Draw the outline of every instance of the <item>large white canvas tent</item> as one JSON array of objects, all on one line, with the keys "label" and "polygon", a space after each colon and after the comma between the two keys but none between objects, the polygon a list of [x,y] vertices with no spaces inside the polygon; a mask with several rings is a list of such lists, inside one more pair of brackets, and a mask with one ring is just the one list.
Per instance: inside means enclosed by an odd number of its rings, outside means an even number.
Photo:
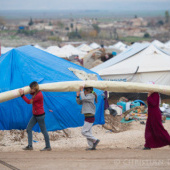
[{"label": "large white canvas tent", "polygon": [[117,63],[121,62],[121,61],[126,59],[127,58],[132,56],[141,51],[147,47],[148,47],[149,43],[142,44],[138,43],[136,43],[131,46],[125,51],[121,53],[113,58],[112,58],[101,64],[91,69],[91,70],[95,72],[99,72],[99,71],[109,67]]},{"label": "large white canvas tent", "polygon": [[117,56],[111,61],[112,65],[103,69],[97,71],[101,77],[105,80],[119,81],[134,82],[147,83],[145,82],[153,81],[157,84],[164,85],[170,85],[170,55],[167,54],[162,51],[152,44],[145,44],[145,47],[141,44],[142,47],[135,50],[137,50],[134,54],[134,47],[136,47],[140,44],[135,44],[131,49],[126,51],[123,55],[121,54]]}]

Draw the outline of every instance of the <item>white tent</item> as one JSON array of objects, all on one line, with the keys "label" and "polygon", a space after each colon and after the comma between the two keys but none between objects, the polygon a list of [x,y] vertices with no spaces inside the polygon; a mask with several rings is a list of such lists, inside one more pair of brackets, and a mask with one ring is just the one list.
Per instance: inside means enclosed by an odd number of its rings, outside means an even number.
[{"label": "white tent", "polygon": [[70,45],[66,45],[64,46],[61,48],[60,48],[57,46],[51,46],[46,49],[46,52],[48,52],[59,57],[64,58],[68,58],[73,55],[77,55],[81,58],[82,58],[88,53],[84,52],[83,52],[74,47],[75,46]]},{"label": "white tent", "polygon": [[1,54],[4,54],[9,51],[13,49],[13,47],[3,47],[2,45],[1,50]]},{"label": "white tent", "polygon": [[121,51],[125,51],[128,47],[128,46],[120,41],[118,42],[112,46],[109,46],[117,49],[119,49]]},{"label": "white tent", "polygon": [[164,48],[165,46],[165,44],[157,40],[155,40],[151,43],[154,45],[160,48]]},{"label": "white tent", "polygon": [[170,55],[170,41],[169,41],[165,43],[165,51],[167,51]]},{"label": "white tent", "polygon": [[77,55],[81,58],[79,59],[83,58],[84,58],[84,57],[87,53],[84,51],[80,51],[82,50],[78,49],[71,45],[66,45],[64,46],[60,49],[64,52],[65,51],[69,53],[69,56],[76,55]]},{"label": "white tent", "polygon": [[165,44],[157,40],[154,40],[152,43],[152,44],[161,49],[167,53],[170,54],[170,46],[167,45],[169,44]]},{"label": "white tent", "polygon": [[[126,57],[122,60],[120,60],[111,66],[96,72],[105,80],[119,81],[136,82],[145,83],[150,81],[154,81],[157,84],[166,85],[170,85],[170,55],[168,55],[162,51],[152,44],[151,44],[140,50],[134,54],[128,55],[129,52],[127,51]],[[119,56],[119,55],[115,57],[115,58]]]},{"label": "white tent", "polygon": [[44,50],[45,52],[45,49],[37,44],[35,45],[34,46],[34,47],[40,49],[40,50]]},{"label": "white tent", "polygon": [[48,47],[45,51],[52,54],[62,58],[68,58],[70,54],[71,53],[69,53],[66,51],[62,51],[61,48],[60,48],[57,46],[52,46]]},{"label": "white tent", "polygon": [[50,46],[45,50],[49,52],[51,51],[51,52],[60,50],[61,49],[57,46]]},{"label": "white tent", "polygon": [[76,49],[74,46],[70,45],[66,45],[61,48],[63,51],[66,51],[70,53],[70,55],[79,55],[80,51],[81,50]]},{"label": "white tent", "polygon": [[81,45],[76,48],[84,52],[89,52],[94,49],[92,48],[88,45],[87,44],[83,44]]},{"label": "white tent", "polygon": [[169,41],[165,43],[166,47],[169,47],[170,49],[170,39]]},{"label": "white tent", "polygon": [[94,42],[89,45],[92,49],[97,49],[102,47],[98,44]]}]

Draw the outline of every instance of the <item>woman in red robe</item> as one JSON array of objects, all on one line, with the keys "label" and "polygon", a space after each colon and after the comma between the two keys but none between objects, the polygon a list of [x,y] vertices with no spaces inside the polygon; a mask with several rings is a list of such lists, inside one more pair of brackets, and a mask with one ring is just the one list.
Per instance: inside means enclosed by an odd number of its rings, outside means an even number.
[{"label": "woman in red robe", "polygon": [[162,117],[161,112],[159,108],[159,100],[160,102],[159,94],[155,92],[153,93],[148,93],[147,104],[148,102],[148,118],[146,123],[145,136],[145,144],[143,149],[146,150],[153,148],[157,148],[162,147],[168,145],[170,145],[170,136],[166,130],[164,128],[162,124]]}]

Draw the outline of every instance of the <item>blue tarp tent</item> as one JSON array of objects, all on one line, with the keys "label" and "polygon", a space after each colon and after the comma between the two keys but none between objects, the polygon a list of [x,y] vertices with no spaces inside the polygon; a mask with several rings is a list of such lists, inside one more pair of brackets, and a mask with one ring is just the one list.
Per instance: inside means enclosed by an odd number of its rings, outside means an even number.
[{"label": "blue tarp tent", "polygon": [[[68,68],[73,68],[85,71],[87,73],[95,73],[91,71],[75,64],[55,56],[32,46],[23,46],[12,50],[6,53],[0,57],[0,92],[3,92],[27,86],[33,81],[36,81],[40,84],[56,82],[67,81],[76,81],[81,80],[72,72]],[[60,130],[65,128],[83,126],[84,116],[80,112],[82,107],[76,104],[76,92],[43,92],[44,100],[44,105],[46,116],[45,120],[48,131]],[[21,129],[25,129],[32,114],[32,106],[25,103],[21,97],[0,104],[0,130]],[[98,102],[96,105],[96,111],[95,124],[104,124],[104,108],[103,91],[95,89],[95,90],[98,95]],[[32,130],[40,131],[38,124]],[[100,81],[101,79],[98,74],[97,76]],[[30,94],[26,97],[31,98]]]}]

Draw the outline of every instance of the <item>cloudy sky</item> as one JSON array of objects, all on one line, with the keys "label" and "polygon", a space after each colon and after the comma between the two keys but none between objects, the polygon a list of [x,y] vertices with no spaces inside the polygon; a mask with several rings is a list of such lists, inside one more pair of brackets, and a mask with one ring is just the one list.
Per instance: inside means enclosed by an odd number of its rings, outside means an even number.
[{"label": "cloudy sky", "polygon": [[0,10],[170,10],[170,0],[0,0]]}]

